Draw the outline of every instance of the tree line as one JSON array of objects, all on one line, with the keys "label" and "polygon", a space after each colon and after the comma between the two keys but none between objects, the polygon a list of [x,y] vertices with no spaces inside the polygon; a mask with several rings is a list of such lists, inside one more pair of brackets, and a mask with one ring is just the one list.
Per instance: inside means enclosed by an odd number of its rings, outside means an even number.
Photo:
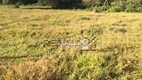
[{"label": "tree line", "polygon": [[0,0],[0,3],[3,4],[16,4],[18,3],[22,5],[35,4],[43,6],[49,5],[53,8],[58,9],[56,8],[60,9],[63,8],[61,9],[66,9],[71,8],[69,9],[77,8],[86,9],[84,8],[91,9],[92,9],[96,11],[103,11],[118,12],[124,11],[129,12],[141,12],[142,10],[142,0]]}]

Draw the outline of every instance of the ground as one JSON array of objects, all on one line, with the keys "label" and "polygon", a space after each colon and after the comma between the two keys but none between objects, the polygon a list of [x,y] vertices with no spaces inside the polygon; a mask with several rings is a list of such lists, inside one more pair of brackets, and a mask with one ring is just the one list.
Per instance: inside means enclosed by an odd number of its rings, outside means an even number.
[{"label": "ground", "polygon": [[[42,80],[49,79],[58,80],[67,79],[72,80],[76,79],[91,80],[89,79],[98,80],[113,80],[117,79],[128,80],[133,80],[142,79],[142,68],[141,64],[142,42],[142,13],[95,13],[91,11],[81,10],[68,10],[36,9],[15,9],[11,8],[1,7],[0,10],[0,79],[3,80],[7,79],[8,80],[26,79],[24,80],[38,79]],[[89,43],[88,46],[88,50],[79,50],[78,47],[79,46],[67,47],[64,51],[61,44],[57,45],[52,45],[48,43],[54,40],[53,44],[60,42],[57,40],[66,40],[76,41],[82,38],[88,39]]]}]

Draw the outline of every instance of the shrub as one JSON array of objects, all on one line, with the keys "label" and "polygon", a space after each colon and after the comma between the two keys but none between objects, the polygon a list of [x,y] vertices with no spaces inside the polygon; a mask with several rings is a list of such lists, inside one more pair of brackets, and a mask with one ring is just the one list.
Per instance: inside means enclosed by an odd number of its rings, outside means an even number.
[{"label": "shrub", "polygon": [[96,7],[92,10],[95,12],[102,12],[103,11],[102,7]]},{"label": "shrub", "polygon": [[[111,6],[110,4],[111,8],[110,7],[109,11],[118,12],[122,11],[131,12],[136,12],[140,11],[141,8],[140,7],[142,3],[142,0],[124,0],[126,1],[122,0],[119,0],[111,2]],[[138,8],[139,8],[139,9],[138,10]]]},{"label": "shrub", "polygon": [[[26,4],[24,5],[36,3],[39,1],[37,0],[21,0],[22,4]],[[20,0],[18,0],[18,1],[19,1]]]},{"label": "shrub", "polygon": [[0,0],[0,4],[2,2],[4,4],[15,4],[19,2],[22,2],[22,4],[32,4],[38,2],[37,0]]},{"label": "shrub", "polygon": [[[83,0],[84,5],[88,7],[92,7],[99,6],[100,5],[102,1],[100,0]],[[103,1],[104,1],[105,0],[103,0]]]},{"label": "shrub", "polygon": [[20,2],[17,2],[14,7],[15,8],[19,8],[20,6]]},{"label": "shrub", "polygon": [[56,7],[59,1],[60,0],[39,0],[38,3],[40,3],[42,5],[49,5],[53,7]]},{"label": "shrub", "polygon": [[39,4],[44,5],[49,5],[53,8],[80,8],[78,7],[84,8],[83,3],[82,5],[82,0],[39,0]]},{"label": "shrub", "polygon": [[2,0],[0,0],[0,5],[2,2]]},{"label": "shrub", "polygon": [[130,12],[138,12],[142,11],[141,8],[142,0],[83,0],[83,3],[86,7],[91,8],[95,7],[95,12],[97,12],[97,10],[102,11],[106,11],[107,10],[111,12],[119,12],[123,11]]},{"label": "shrub", "polygon": [[52,8],[65,9],[70,9],[83,8],[81,9],[86,8],[90,8],[87,10],[94,10],[96,12],[108,11],[113,12],[119,12],[123,11],[130,12],[141,12],[142,10],[142,0],[0,0],[0,3],[7,4],[15,4],[19,2],[25,5],[30,4],[38,3],[37,4],[37,5],[41,5],[43,6],[48,5],[52,7]]},{"label": "shrub", "polygon": [[18,2],[20,0],[2,0],[2,3],[5,4],[14,4]]}]

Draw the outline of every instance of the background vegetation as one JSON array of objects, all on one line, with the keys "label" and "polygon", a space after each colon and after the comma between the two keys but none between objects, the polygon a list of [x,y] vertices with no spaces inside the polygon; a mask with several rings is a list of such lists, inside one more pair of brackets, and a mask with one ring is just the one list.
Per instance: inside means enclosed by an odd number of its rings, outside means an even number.
[{"label": "background vegetation", "polygon": [[79,8],[83,9],[86,8],[93,10],[97,12],[105,11],[112,12],[119,12],[123,11],[128,12],[141,12],[142,10],[142,0],[19,0],[21,1],[17,0],[0,0],[1,3],[6,4],[14,4],[19,3],[19,5],[23,5],[22,4],[24,5],[33,4],[45,6],[45,5],[49,5],[53,8],[67,9],[68,7],[68,9]]}]

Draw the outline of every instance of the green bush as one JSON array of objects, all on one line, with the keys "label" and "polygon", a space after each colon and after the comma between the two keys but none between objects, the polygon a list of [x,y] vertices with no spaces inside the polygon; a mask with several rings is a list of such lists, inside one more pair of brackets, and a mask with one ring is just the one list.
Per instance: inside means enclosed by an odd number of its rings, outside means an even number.
[{"label": "green bush", "polygon": [[92,10],[95,12],[102,12],[103,11],[102,7],[96,7]]},{"label": "green bush", "polygon": [[2,0],[0,0],[0,5],[2,2]]},{"label": "green bush", "polygon": [[17,2],[14,7],[15,8],[19,8],[20,6],[20,2]]},{"label": "green bush", "polygon": [[119,12],[123,11],[123,8],[119,7],[112,7],[107,10],[110,12]]},{"label": "green bush", "polygon": [[84,5],[88,7],[93,7],[102,5],[105,1],[106,0],[83,0]]},{"label": "green bush", "polygon": [[2,3],[5,4],[14,4],[18,2],[20,0],[2,0]]},{"label": "green bush", "polygon": [[[22,2],[22,4],[28,5],[27,4],[33,4],[38,2],[38,0],[20,0]],[[19,0],[18,0],[19,1]]]},{"label": "green bush", "polygon": [[141,7],[139,7],[135,10],[138,12],[142,12],[142,5]]},{"label": "green bush", "polygon": [[21,2],[23,4],[31,4],[39,2],[36,0],[0,0],[0,2],[2,2],[4,4],[17,4],[15,3]]},{"label": "green bush", "polygon": [[37,3],[36,4],[41,6],[45,6],[47,5],[52,7],[50,8],[61,9],[72,9],[81,8],[85,9],[83,8],[88,8],[88,10],[94,10],[96,12],[108,11],[111,12],[123,12],[121,11],[130,12],[141,12],[142,10],[142,0],[0,0],[0,3],[7,4],[15,4],[19,2],[21,3],[19,4],[23,4],[25,5],[29,4],[33,4]]},{"label": "green bush", "polygon": [[142,3],[142,0],[124,0],[126,1],[122,0],[119,0],[111,2],[111,6],[110,4],[111,8],[110,7],[109,11],[116,12],[124,11],[129,12],[140,12],[141,11],[141,7],[140,7]]},{"label": "green bush", "polygon": [[53,7],[56,7],[59,1],[60,0],[38,0],[38,3],[41,5],[49,5]]},{"label": "green bush", "polygon": [[49,5],[53,8],[84,8],[83,3],[82,5],[82,0],[40,0],[38,1],[40,5]]},{"label": "green bush", "polygon": [[142,0],[106,0],[108,1],[104,0],[83,0],[83,4],[87,7],[90,8],[95,7],[95,12],[96,12],[100,11],[98,12],[103,11],[116,12],[120,12],[124,11],[129,12],[141,12],[142,10],[141,6],[142,4]]},{"label": "green bush", "polygon": [[125,11],[128,12],[137,12],[137,10],[141,5],[142,1],[140,0],[134,0],[136,1],[132,0],[127,0],[126,3],[127,4],[126,7]]}]

